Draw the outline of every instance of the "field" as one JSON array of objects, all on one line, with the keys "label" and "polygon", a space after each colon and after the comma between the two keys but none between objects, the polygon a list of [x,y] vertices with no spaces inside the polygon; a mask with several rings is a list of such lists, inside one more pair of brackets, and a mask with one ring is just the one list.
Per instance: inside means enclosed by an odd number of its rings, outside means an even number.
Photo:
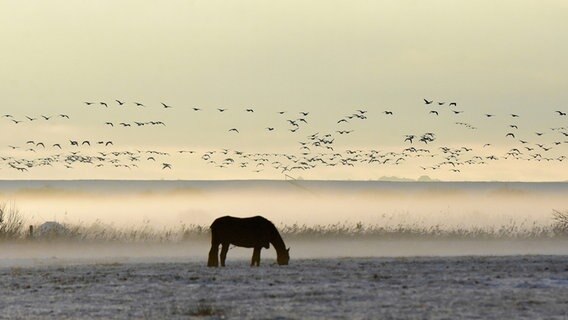
[{"label": "field", "polygon": [[0,319],[106,319],[110,318],[165,319],[205,318],[210,319],[331,319],[469,319],[473,318],[494,319],[567,319],[565,304],[568,299],[568,244],[566,240],[493,240],[481,241],[451,240],[417,240],[346,241],[290,241],[292,260],[289,266],[276,266],[274,249],[264,250],[260,268],[249,268],[250,249],[232,248],[229,252],[226,268],[206,268],[207,242],[168,244],[121,243],[101,244],[53,242],[3,244],[0,256],[0,282],[4,288],[0,292]]},{"label": "field", "polygon": [[473,318],[492,319],[566,319],[568,312],[564,305],[568,298],[568,256],[463,256],[457,257],[338,258],[298,259],[288,266],[278,267],[269,259],[264,260],[260,268],[249,268],[247,259],[230,259],[226,268],[207,268],[202,261],[134,261],[87,263],[55,263],[18,267],[4,267],[0,269],[0,279],[4,289],[0,291],[0,318],[11,319],[78,318],[99,319],[113,318],[166,319],[205,318],[214,319],[248,318],[253,319],[328,319],[332,318],[353,319],[469,319]]}]

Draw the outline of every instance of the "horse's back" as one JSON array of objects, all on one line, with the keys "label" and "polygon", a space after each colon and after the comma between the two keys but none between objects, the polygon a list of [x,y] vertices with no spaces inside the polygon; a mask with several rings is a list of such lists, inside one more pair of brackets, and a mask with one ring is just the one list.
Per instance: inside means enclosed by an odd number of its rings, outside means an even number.
[{"label": "horse's back", "polygon": [[261,227],[265,225],[273,225],[269,220],[261,216],[257,216],[244,218],[241,218],[229,216],[224,216],[214,220],[210,227],[211,229],[215,229],[222,228],[227,226],[232,227],[240,225],[248,226]]}]

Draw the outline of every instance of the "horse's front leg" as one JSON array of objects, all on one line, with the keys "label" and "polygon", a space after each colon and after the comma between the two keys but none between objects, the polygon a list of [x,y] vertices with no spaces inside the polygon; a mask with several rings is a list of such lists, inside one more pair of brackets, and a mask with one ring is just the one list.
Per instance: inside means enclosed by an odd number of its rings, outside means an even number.
[{"label": "horse's front leg", "polygon": [[260,257],[261,247],[255,247],[254,249],[252,258],[251,263],[251,267],[257,265],[255,266],[259,266],[260,262]]},{"label": "horse's front leg", "polygon": [[228,243],[224,243],[223,242],[220,256],[221,260],[221,266],[224,267],[225,267],[225,264],[227,253],[229,249],[229,245]]}]

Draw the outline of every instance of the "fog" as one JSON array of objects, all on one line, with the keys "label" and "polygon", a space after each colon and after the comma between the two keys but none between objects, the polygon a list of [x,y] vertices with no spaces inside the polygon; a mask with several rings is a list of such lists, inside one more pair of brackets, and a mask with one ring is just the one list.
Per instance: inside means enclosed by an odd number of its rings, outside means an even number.
[{"label": "fog", "polygon": [[372,225],[390,227],[399,225],[424,227],[437,226],[443,228],[462,228],[511,226],[526,227],[551,224],[553,210],[566,210],[568,206],[568,184],[562,183],[433,183],[387,182],[258,181],[178,182],[128,182],[112,181],[48,182],[13,183],[3,182],[0,187],[0,200],[17,208],[28,224],[40,224],[46,221],[88,225],[96,222],[117,227],[135,227],[146,226],[158,229],[168,229],[195,224],[207,226],[217,217],[225,215],[240,216],[263,215],[278,225],[304,225],[353,224],[360,222],[365,226]]}]

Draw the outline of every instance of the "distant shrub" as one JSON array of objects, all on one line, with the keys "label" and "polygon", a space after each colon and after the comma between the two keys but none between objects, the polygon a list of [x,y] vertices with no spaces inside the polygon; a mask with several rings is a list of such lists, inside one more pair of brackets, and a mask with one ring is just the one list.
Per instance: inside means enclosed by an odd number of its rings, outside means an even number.
[{"label": "distant shrub", "polygon": [[17,208],[13,205],[9,206],[4,203],[0,203],[0,239],[15,239],[21,237],[24,224],[24,221]]},{"label": "distant shrub", "polygon": [[563,211],[553,210],[553,229],[555,233],[563,234],[567,235],[568,233],[568,211]]}]

